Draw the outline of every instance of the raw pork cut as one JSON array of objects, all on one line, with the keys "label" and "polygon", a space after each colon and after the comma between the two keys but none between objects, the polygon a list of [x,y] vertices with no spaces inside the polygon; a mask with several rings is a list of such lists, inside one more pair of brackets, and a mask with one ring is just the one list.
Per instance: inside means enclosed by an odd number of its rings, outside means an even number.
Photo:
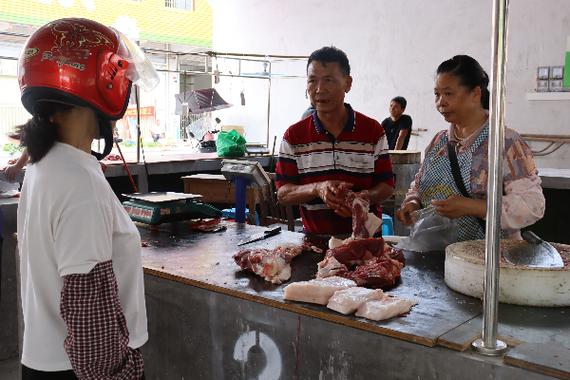
[{"label": "raw pork cut", "polygon": [[362,317],[377,321],[387,319],[410,312],[411,307],[418,303],[414,300],[385,295],[387,296],[380,300],[368,301],[361,305],[356,312],[356,316]]},{"label": "raw pork cut", "polygon": [[291,283],[284,288],[284,299],[289,300],[298,301],[318,304],[322,305],[326,305],[334,292],[356,286],[356,282],[342,277],[333,276],[322,279],[316,279],[308,281],[302,281]]},{"label": "raw pork cut", "polygon": [[347,277],[349,271],[347,266],[341,263],[333,256],[328,256],[330,257],[325,257],[322,261],[318,263],[318,269],[316,277],[318,279],[320,279],[332,276],[338,276]]},{"label": "raw pork cut", "polygon": [[346,198],[347,205],[352,209],[352,238],[365,238],[372,237],[380,228],[383,221],[373,213],[369,212],[370,204],[368,200],[353,192],[349,191]]},{"label": "raw pork cut", "polygon": [[384,255],[383,247],[384,243],[382,238],[367,238],[363,239],[354,239],[333,249],[329,249],[326,253],[325,257],[333,257],[341,263],[347,265],[355,265],[364,263],[367,260]]},{"label": "raw pork cut", "polygon": [[370,209],[370,204],[369,200],[365,198],[345,187],[340,187],[337,196],[340,198],[344,198],[343,202],[348,208],[352,210],[352,238],[365,238],[372,237],[381,228],[382,221],[379,217],[369,211]]},{"label": "raw pork cut", "polygon": [[354,312],[364,303],[368,301],[382,299],[384,295],[382,290],[378,289],[374,290],[360,287],[353,287],[343,290],[336,291],[329,300],[327,307],[338,312],[346,315]]},{"label": "raw pork cut", "polygon": [[385,256],[382,257],[378,257],[368,260],[364,263],[356,267],[354,271],[348,273],[345,277],[352,279],[360,286],[365,286],[373,288],[382,288],[394,286],[400,275],[403,264],[398,261]]},{"label": "raw pork cut", "polygon": [[314,250],[322,252],[319,248],[306,244],[301,245],[283,245],[273,249],[258,248],[254,249],[244,249],[237,252],[233,257],[235,261],[242,269],[250,271],[262,277],[267,281],[277,284],[287,280],[291,277],[291,270],[290,263],[292,259],[300,254],[305,250]]},{"label": "raw pork cut", "polygon": [[318,265],[317,278],[324,278],[330,276],[339,276],[352,279],[360,286],[375,288],[381,288],[390,287],[395,285],[400,276],[401,270],[404,265],[404,257],[402,251],[384,245],[383,238],[367,238],[363,239],[349,239],[343,244],[332,249],[327,250],[325,257]]}]

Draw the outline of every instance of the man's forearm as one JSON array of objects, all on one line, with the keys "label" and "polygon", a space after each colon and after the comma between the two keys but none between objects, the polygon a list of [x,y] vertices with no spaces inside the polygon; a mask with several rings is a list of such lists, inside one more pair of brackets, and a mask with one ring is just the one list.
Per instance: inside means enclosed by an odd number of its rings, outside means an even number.
[{"label": "man's forearm", "polygon": [[303,185],[287,184],[278,189],[277,196],[278,202],[283,205],[295,205],[305,203],[310,201],[318,197],[318,193],[317,189],[318,183],[312,183]]},{"label": "man's forearm", "polygon": [[403,146],[408,133],[407,131],[400,131],[400,133],[399,133],[395,147],[395,150],[401,150]]}]

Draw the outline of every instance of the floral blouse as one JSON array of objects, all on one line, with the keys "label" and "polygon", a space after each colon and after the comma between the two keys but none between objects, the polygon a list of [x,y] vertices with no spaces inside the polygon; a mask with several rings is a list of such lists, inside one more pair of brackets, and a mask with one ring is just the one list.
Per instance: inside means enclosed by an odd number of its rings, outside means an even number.
[{"label": "floral blouse", "polygon": [[[520,239],[520,228],[533,224],[544,216],[545,200],[542,190],[541,183],[531,150],[518,133],[510,129],[505,129],[505,144],[503,160],[503,194],[502,203],[501,226],[505,233],[505,238]],[[473,154],[471,177],[471,193],[477,198],[485,199],[487,195],[488,165],[488,140],[477,148]],[[448,155],[445,143],[437,152],[431,152],[438,144],[445,135],[449,136],[449,140],[455,143],[458,154],[472,145],[483,129],[488,124],[487,122],[469,136],[462,139],[457,138],[455,131],[455,125],[451,124],[448,130],[440,131],[429,144],[425,152],[425,154]],[[424,170],[423,163],[409,189],[404,202],[415,200],[420,204],[419,182]]]}]

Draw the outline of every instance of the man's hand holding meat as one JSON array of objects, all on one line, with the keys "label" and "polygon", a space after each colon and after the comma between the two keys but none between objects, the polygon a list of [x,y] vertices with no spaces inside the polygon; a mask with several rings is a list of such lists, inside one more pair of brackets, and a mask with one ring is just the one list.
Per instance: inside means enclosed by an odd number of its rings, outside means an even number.
[{"label": "man's hand holding meat", "polygon": [[351,217],[352,213],[346,202],[346,198],[347,190],[352,188],[353,184],[346,182],[333,180],[321,182],[316,184],[315,188],[318,195],[328,207],[334,211],[338,215],[344,217]]}]

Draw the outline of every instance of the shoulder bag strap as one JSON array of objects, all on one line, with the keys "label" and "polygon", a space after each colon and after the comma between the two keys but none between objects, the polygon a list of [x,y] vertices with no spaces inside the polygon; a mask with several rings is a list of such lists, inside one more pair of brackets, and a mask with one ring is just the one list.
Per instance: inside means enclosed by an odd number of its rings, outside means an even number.
[{"label": "shoulder bag strap", "polygon": [[[452,174],[456,185],[461,193],[464,197],[471,198],[471,197],[467,191],[463,180],[460,173],[460,170],[454,144],[448,141],[447,146],[448,153]],[[485,233],[486,230],[486,222],[482,219],[477,217],[476,219],[479,224]]]}]

